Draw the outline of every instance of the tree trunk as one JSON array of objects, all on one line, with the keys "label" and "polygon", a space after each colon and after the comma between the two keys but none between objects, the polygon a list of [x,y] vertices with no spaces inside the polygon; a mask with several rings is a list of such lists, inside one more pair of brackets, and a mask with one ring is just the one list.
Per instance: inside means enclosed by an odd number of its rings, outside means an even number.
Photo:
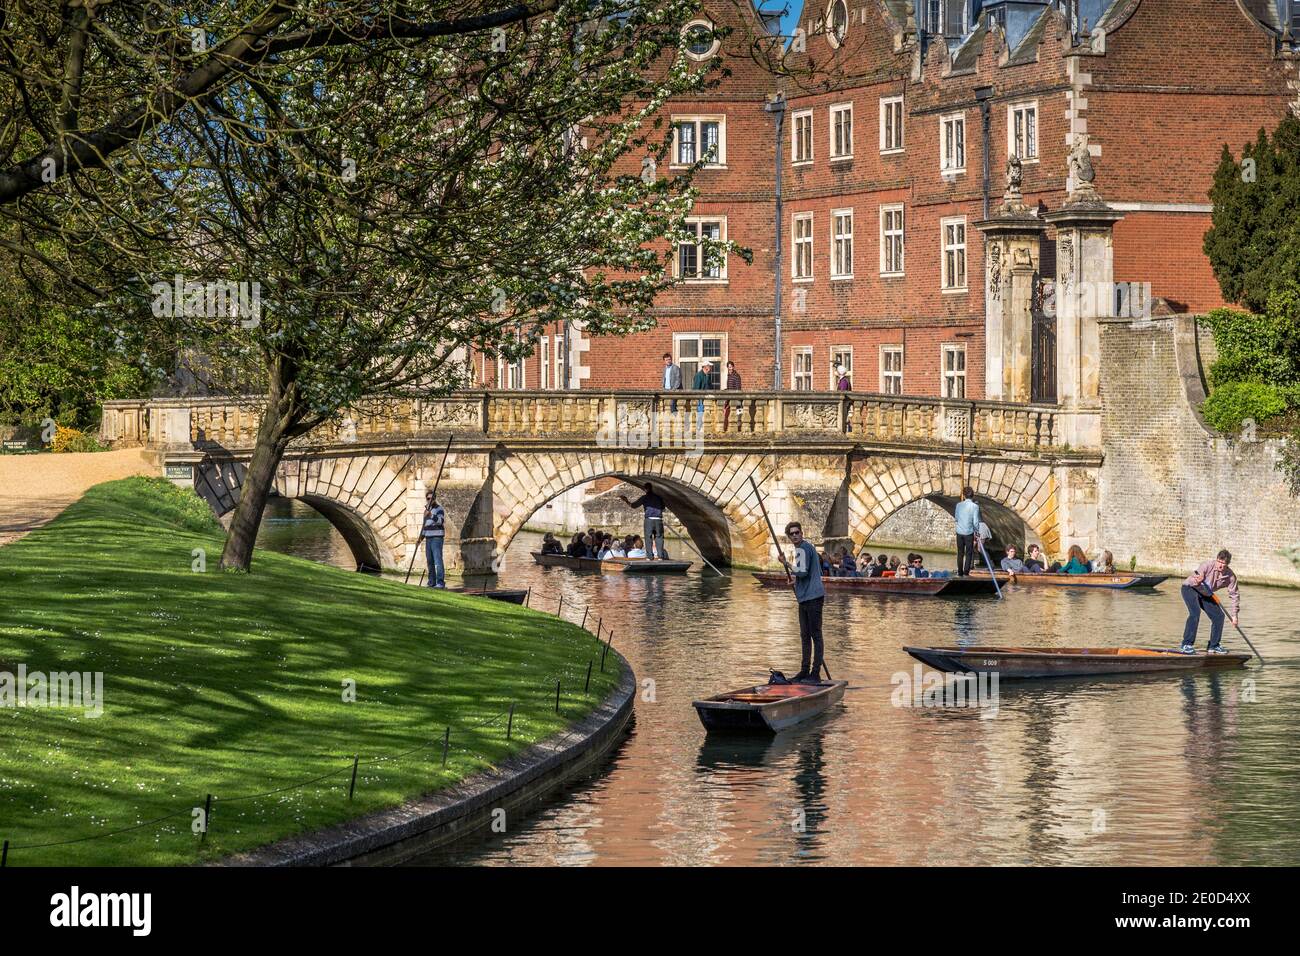
[{"label": "tree trunk", "polygon": [[297,434],[303,419],[303,411],[297,400],[297,390],[291,383],[286,389],[277,369],[272,375],[272,389],[259,427],[253,454],[241,486],[241,492],[224,546],[220,564],[223,569],[250,570],[255,540],[278,466],[290,439]]}]

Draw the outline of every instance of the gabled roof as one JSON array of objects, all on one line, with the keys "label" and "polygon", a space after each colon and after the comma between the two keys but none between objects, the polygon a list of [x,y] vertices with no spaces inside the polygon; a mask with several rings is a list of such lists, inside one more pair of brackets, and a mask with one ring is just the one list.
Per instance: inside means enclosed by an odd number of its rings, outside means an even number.
[{"label": "gabled roof", "polygon": [[1038,46],[1046,32],[1053,8],[1049,7],[1044,7],[1040,14],[1035,20],[1018,44],[1012,49],[1005,65],[1013,66],[1032,62],[1036,59]]},{"label": "gabled roof", "polygon": [[959,45],[953,57],[952,68],[954,72],[972,70],[976,68],[978,59],[983,47],[983,42],[988,32],[987,19],[982,17],[977,27]]}]

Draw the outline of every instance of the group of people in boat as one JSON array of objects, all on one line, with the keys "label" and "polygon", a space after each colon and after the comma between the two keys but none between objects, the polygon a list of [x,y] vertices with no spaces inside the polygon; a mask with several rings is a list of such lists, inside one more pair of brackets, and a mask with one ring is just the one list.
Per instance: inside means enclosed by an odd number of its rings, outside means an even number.
[{"label": "group of people in boat", "polygon": [[946,577],[951,575],[950,571],[929,569],[924,566],[924,556],[918,553],[909,553],[904,559],[882,553],[873,557],[865,548],[856,559],[850,550],[842,547],[834,550],[823,550],[819,555],[822,577],[857,577],[872,578],[911,577],[915,578]]},{"label": "group of people in boat", "polygon": [[541,549],[542,554],[566,554],[571,557],[600,559],[617,558],[643,559],[647,557],[643,537],[633,534],[620,536],[593,528],[585,532],[574,533],[567,548],[553,533],[547,532],[544,536]]},{"label": "group of people in boat", "polygon": [[1016,545],[1007,546],[1005,558],[1000,563],[1001,569],[1011,574],[1114,574],[1116,570],[1112,553],[1104,549],[1095,560],[1090,560],[1080,546],[1074,544],[1069,548],[1065,561],[1056,560],[1049,563],[1038,544],[1030,544],[1025,558],[1020,559]]}]

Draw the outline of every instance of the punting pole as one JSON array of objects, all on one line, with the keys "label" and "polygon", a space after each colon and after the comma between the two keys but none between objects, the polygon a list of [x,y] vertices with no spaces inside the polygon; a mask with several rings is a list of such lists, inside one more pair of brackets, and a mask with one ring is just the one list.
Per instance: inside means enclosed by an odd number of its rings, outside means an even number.
[{"label": "punting pole", "polygon": [[[453,436],[449,436],[446,448],[445,448],[433,491],[433,500],[437,500],[437,491],[452,443]],[[409,584],[409,577],[412,570],[416,554],[419,550],[418,542],[416,547],[413,551],[404,582]],[[428,514],[430,509],[427,504],[421,519],[421,532],[423,528],[424,519]],[[417,542],[423,540],[422,533]]]},{"label": "punting pole", "polygon": [[993,581],[998,598],[1002,600],[1003,596],[999,586],[994,569],[992,567],[991,562],[984,545],[982,537],[980,540],[980,548]]},{"label": "punting pole", "polygon": [[722,572],[705,557],[699,550],[694,547],[684,526],[681,526],[679,530],[682,542],[696,554],[711,569],[717,574],[721,576],[725,576]]},{"label": "punting pole", "polygon": [[[783,553],[774,529],[757,485],[753,480],[752,473],[749,480],[755,494],[773,542],[779,557],[784,558]],[[793,585],[793,581],[789,569],[783,559],[782,561],[789,584]]]},{"label": "punting pole", "polygon": [[[1258,659],[1260,660],[1261,664],[1265,663],[1264,657],[1262,657],[1241,628],[1234,621],[1233,625],[1239,634],[1247,644]],[[1217,594],[1211,591],[1210,595],[1215,602],[1222,609],[1222,602],[1218,599]],[[1224,610],[1225,615],[1228,613]]]}]

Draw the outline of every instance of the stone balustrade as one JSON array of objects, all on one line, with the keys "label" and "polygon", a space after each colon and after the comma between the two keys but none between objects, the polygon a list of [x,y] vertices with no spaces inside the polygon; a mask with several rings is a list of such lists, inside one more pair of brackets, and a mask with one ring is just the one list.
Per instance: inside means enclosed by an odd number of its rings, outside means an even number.
[{"label": "stone balustrade", "polygon": [[[1066,413],[1051,406],[840,392],[603,392],[598,391],[462,391],[440,398],[367,398],[338,422],[325,425],[294,441],[299,446],[382,442],[450,434],[478,433],[489,439],[588,441],[601,447],[669,449],[721,442],[835,440],[871,444],[980,447],[1031,451],[1062,447]],[[263,400],[251,397],[109,401],[105,403],[100,437],[117,446],[180,447],[246,449],[254,444]]]}]

